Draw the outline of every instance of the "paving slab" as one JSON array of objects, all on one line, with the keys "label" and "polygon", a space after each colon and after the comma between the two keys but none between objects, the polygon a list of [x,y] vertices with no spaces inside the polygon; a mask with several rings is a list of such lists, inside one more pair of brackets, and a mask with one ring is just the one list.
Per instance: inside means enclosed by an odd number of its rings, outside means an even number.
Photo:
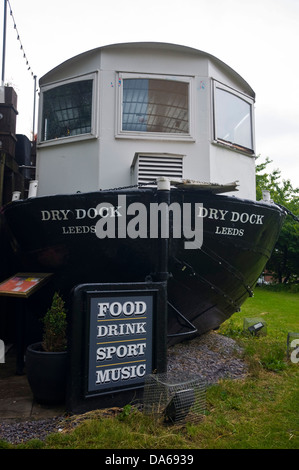
[{"label": "paving slab", "polygon": [[45,419],[63,415],[65,413],[65,409],[64,405],[47,406],[36,403],[33,396],[27,379],[26,372],[22,375],[16,375],[16,356],[13,348],[5,357],[5,363],[0,363],[0,421],[4,420]]},{"label": "paving slab", "polygon": [[13,397],[9,398],[0,399],[0,419],[17,419],[22,420],[28,418],[30,418],[32,410],[32,397]]}]

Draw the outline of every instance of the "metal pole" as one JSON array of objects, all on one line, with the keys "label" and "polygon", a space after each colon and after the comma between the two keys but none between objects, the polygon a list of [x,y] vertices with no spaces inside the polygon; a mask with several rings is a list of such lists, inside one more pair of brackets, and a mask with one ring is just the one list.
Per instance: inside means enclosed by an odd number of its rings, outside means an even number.
[{"label": "metal pole", "polygon": [[32,139],[34,142],[35,126],[35,119],[36,103],[36,75],[34,75],[34,96],[33,113],[33,120],[32,134]]},{"label": "metal pole", "polygon": [[[168,237],[162,238],[161,233],[161,224],[159,230],[159,242],[158,265],[159,263],[158,270],[158,276],[160,281],[167,281],[169,276],[168,267],[168,256],[169,242]],[[160,203],[166,203],[168,206],[170,203],[170,182],[168,178],[161,177],[157,179],[158,201]],[[164,223],[169,224],[169,216]]]},{"label": "metal pole", "polygon": [[4,12],[3,31],[3,41],[2,60],[2,73],[1,82],[2,86],[4,85],[5,71],[5,62],[6,44],[6,32],[7,6],[7,0],[4,0]]}]

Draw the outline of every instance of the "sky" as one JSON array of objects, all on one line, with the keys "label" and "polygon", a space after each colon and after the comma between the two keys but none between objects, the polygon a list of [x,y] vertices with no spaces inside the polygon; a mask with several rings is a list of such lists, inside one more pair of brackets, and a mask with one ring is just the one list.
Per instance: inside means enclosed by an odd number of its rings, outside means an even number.
[{"label": "sky", "polygon": [[[299,88],[298,84],[299,62],[297,51],[299,40],[299,0],[151,0],[147,2],[140,0],[50,0],[9,0],[7,16],[5,83],[15,88],[18,98],[17,133],[26,135],[31,139],[33,126],[34,80],[32,74],[37,76],[37,89],[39,79],[50,70],[71,57],[94,48],[116,43],[142,41],[166,42],[189,46],[214,55],[231,67],[245,79],[256,93],[255,118],[256,154],[261,156],[257,162],[263,162],[267,156],[273,162],[267,170],[280,169],[282,179],[290,179],[294,188],[299,188]],[[4,0],[0,0],[0,10],[1,58],[2,52]]]}]

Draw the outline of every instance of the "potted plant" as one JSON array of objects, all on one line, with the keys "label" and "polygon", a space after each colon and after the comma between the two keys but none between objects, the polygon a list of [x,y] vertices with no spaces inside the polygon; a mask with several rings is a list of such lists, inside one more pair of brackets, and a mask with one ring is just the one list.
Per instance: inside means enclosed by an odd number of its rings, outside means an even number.
[{"label": "potted plant", "polygon": [[27,347],[26,356],[26,372],[28,381],[32,391],[33,395],[37,402],[47,404],[56,404],[65,401],[66,381],[67,359],[67,337],[66,333],[67,325],[67,318],[66,314],[65,303],[59,294],[56,292],[53,297],[52,304],[50,308],[43,319],[43,338],[41,342],[35,343]]}]

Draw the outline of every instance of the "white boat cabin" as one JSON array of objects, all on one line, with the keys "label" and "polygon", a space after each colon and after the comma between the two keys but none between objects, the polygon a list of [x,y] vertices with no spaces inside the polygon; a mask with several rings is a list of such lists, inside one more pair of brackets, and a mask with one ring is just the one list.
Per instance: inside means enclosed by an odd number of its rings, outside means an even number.
[{"label": "white boat cabin", "polygon": [[70,59],[53,69],[40,79],[40,102],[37,153],[37,164],[38,196],[93,191],[127,186],[149,181],[159,175],[222,184],[238,180],[239,184],[237,197],[255,199],[254,92],[244,79],[227,65],[211,55],[189,47],[160,43],[129,43],[105,46],[84,53]]}]

